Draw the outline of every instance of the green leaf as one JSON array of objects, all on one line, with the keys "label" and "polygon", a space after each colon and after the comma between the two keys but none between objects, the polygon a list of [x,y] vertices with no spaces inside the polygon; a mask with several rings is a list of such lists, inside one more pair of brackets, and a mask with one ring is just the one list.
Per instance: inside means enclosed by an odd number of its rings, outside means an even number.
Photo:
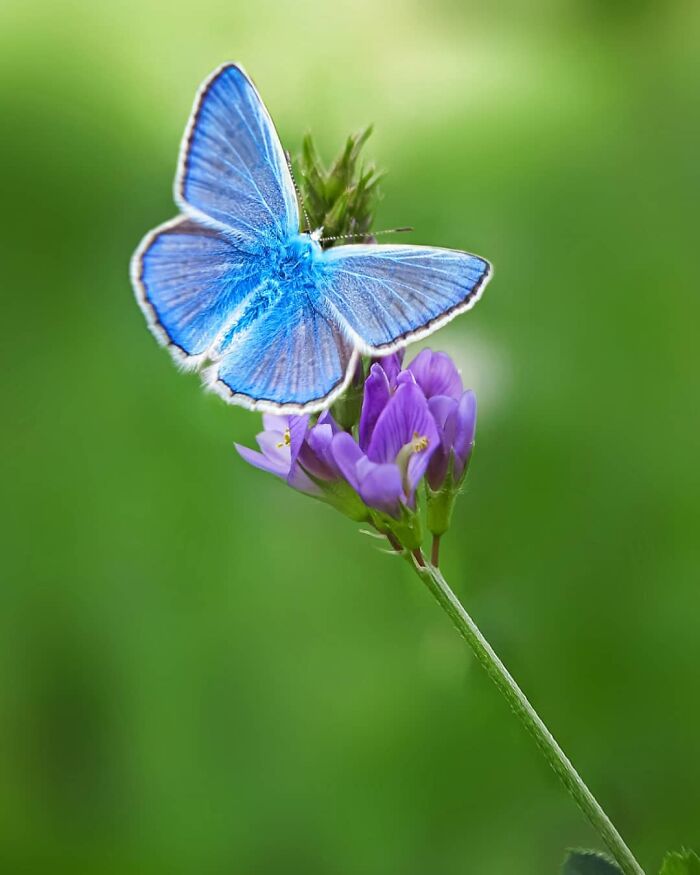
[{"label": "green leaf", "polygon": [[594,851],[580,850],[570,851],[562,871],[562,875],[621,875],[621,871],[614,862],[604,855]]},{"label": "green leaf", "polygon": [[700,857],[692,851],[684,850],[680,852],[672,852],[666,855],[663,862],[660,875],[700,875]]}]

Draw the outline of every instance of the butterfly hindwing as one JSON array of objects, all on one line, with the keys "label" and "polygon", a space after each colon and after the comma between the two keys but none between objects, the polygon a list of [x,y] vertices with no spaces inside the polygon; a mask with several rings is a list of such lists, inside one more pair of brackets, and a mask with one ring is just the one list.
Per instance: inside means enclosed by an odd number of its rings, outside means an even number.
[{"label": "butterfly hindwing", "polygon": [[207,372],[206,382],[224,398],[254,409],[310,412],[327,406],[345,387],[353,374],[357,355],[352,341],[347,338],[336,321],[320,307],[304,296],[288,294],[233,339],[230,351]]},{"label": "butterfly hindwing", "polygon": [[198,218],[218,223],[237,235],[241,247],[255,252],[266,239],[283,240],[299,231],[299,217],[294,186],[278,136],[271,119],[253,84],[241,68],[232,64],[225,64],[213,73],[200,88],[183,140],[175,186],[175,198],[182,210]]},{"label": "butterfly hindwing", "polygon": [[356,340],[359,347],[368,352],[385,352],[428,334],[476,303],[490,275],[490,265],[484,259],[461,251],[420,246],[371,244],[339,246],[323,252],[327,270],[324,286],[325,299]]}]

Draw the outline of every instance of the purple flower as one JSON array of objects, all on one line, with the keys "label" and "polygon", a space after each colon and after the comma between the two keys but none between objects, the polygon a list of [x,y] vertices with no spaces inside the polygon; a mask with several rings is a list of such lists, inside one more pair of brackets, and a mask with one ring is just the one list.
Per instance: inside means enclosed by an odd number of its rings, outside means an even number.
[{"label": "purple flower", "polygon": [[327,410],[319,418],[315,425],[308,429],[301,444],[296,458],[297,466],[317,479],[328,482],[339,479],[341,475],[331,455],[330,449],[333,436],[342,430]]},{"label": "purple flower", "polygon": [[[347,433],[337,433],[332,440],[332,455],[339,470],[367,505],[397,518],[401,515],[401,506],[415,507],[415,491],[439,442],[438,432],[423,392],[410,379],[400,383],[377,417],[366,445],[366,451]],[[378,384],[385,388],[381,378],[387,376],[380,366],[374,365],[372,369]],[[382,374],[376,373],[375,368],[381,370]]]},{"label": "purple flower", "polygon": [[405,349],[400,349],[395,352],[386,356],[374,359],[373,362],[380,365],[386,374],[391,384],[395,385],[397,377],[401,371],[405,353]]},{"label": "purple flower", "polygon": [[415,382],[413,376],[407,371],[401,371],[401,364],[403,360],[403,350],[373,362],[365,382],[364,394],[359,426],[359,443],[363,451],[367,450],[374,428],[379,417],[399,385],[404,382]]},{"label": "purple flower", "polygon": [[462,393],[458,401],[445,395],[437,395],[430,398],[428,404],[435,421],[440,438],[440,446],[431,458],[427,471],[427,480],[431,488],[436,491],[443,487],[449,468],[450,457],[453,457],[452,479],[455,484],[460,482],[473,448],[476,424],[476,398],[472,390]]},{"label": "purple flower", "polygon": [[434,396],[446,396],[458,400],[462,394],[463,388],[461,377],[452,359],[445,353],[424,349],[414,358],[407,367],[424,393],[426,398],[430,399]]},{"label": "purple flower", "polygon": [[[477,403],[473,392],[463,390],[460,374],[447,354],[424,350],[402,371],[403,352],[373,361],[363,387],[360,381],[349,390],[356,411],[361,401],[361,416],[343,429],[329,411],[322,414],[314,424],[309,416],[263,416],[264,429],[257,437],[259,452],[237,445],[238,452],[248,462],[283,479],[294,488],[326,502],[357,521],[369,521],[381,531],[387,532],[409,550],[421,545],[420,515],[416,513],[416,491],[423,477],[427,480],[427,518],[429,530],[438,536],[448,529],[454,501],[468,464],[474,442]],[[349,411],[348,402],[342,410]]]},{"label": "purple flower", "polygon": [[473,448],[476,423],[476,398],[472,391],[464,391],[461,377],[452,359],[445,353],[423,349],[407,367],[426,397],[440,436],[440,446],[431,458],[427,473],[427,480],[432,490],[439,490],[443,485],[449,469],[450,456],[454,458],[452,474],[453,482],[459,483]]},{"label": "purple flower", "polygon": [[340,474],[328,452],[332,437],[339,429],[329,412],[325,412],[312,428],[308,428],[309,416],[279,416],[263,414],[264,431],[255,436],[261,453],[235,443],[236,449],[245,460],[254,466],[284,479],[294,488],[314,496],[322,496],[322,489],[311,477],[324,481],[340,478]]}]

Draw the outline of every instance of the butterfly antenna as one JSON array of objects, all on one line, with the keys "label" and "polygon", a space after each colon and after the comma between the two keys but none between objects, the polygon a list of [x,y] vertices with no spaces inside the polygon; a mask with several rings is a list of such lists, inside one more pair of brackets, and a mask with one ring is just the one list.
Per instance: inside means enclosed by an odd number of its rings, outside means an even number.
[{"label": "butterfly antenna", "polygon": [[414,227],[406,226],[374,232],[369,232],[365,234],[347,234],[320,238],[320,242],[333,241],[343,239],[352,239],[363,238],[368,236],[375,237],[388,234],[397,233],[410,232],[414,231]]},{"label": "butterfly antenna", "polygon": [[285,151],[285,155],[293,184],[297,195],[298,200],[301,206],[306,225],[306,231],[311,233],[311,225],[302,194],[295,178],[290,153]]}]

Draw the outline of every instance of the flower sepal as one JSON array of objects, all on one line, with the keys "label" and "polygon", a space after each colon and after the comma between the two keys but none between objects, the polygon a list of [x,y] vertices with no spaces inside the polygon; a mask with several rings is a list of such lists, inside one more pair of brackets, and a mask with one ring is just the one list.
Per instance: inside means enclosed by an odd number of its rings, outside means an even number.
[{"label": "flower sepal", "polygon": [[425,486],[426,490],[426,520],[429,531],[435,536],[440,536],[446,533],[450,527],[455,501],[461,490],[468,471],[471,452],[458,476],[455,480],[455,452],[451,451],[448,466],[444,481],[438,490],[433,490],[426,480]]},{"label": "flower sepal", "polygon": [[419,549],[423,541],[423,527],[421,517],[416,503],[416,508],[412,509],[404,504],[401,504],[398,518],[378,510],[371,510],[371,521],[378,531],[388,536],[390,540],[398,542],[404,549],[410,552]]},{"label": "flower sepal", "polygon": [[343,394],[337,398],[331,408],[331,413],[334,419],[343,430],[349,432],[359,423],[365,390],[365,383],[364,364],[362,359],[358,359],[355,373],[351,382]]},{"label": "flower sepal", "polygon": [[319,500],[330,505],[355,522],[367,522],[371,521],[370,511],[357,493],[346,481],[341,479],[327,481],[316,477],[306,470],[306,474],[309,478],[320,490],[322,494],[314,496]]}]

